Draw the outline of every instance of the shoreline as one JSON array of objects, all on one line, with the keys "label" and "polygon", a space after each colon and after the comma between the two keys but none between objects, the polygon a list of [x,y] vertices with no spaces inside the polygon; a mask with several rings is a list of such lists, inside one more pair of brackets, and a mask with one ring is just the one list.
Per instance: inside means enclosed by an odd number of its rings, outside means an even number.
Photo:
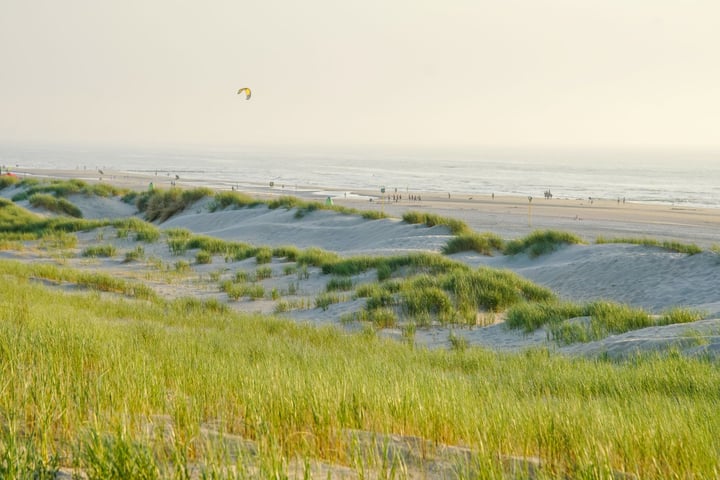
[{"label": "shoreline", "polygon": [[[175,178],[168,175],[156,175],[117,171],[72,170],[16,168],[12,172],[22,177],[77,179],[89,182],[107,182],[119,187],[139,191],[146,189],[152,181],[156,187],[170,188],[173,182],[180,188],[208,187],[216,191],[230,191],[234,189],[264,199],[286,195],[295,196],[307,200],[323,201],[329,195],[335,204],[360,210],[382,211],[399,219],[407,211],[424,211],[461,220],[480,233],[488,231],[507,238],[518,238],[537,230],[549,229],[570,231],[591,242],[599,238],[651,238],[661,241],[673,241],[696,244],[703,248],[712,248],[720,244],[720,209],[666,204],[654,204],[603,199],[536,198],[502,195],[471,195],[460,193],[440,194],[436,192],[412,192],[422,200],[407,200],[407,193],[397,192],[403,199],[398,201],[379,200],[379,192],[369,189],[348,191],[330,186],[274,186],[249,183],[241,184],[198,178]],[[386,195],[392,198],[394,191]]]}]

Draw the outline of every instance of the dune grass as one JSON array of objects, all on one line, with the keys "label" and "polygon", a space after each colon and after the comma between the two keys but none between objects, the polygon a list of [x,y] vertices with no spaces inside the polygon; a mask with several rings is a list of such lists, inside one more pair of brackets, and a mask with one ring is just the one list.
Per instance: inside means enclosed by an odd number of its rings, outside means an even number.
[{"label": "dune grass", "polygon": [[65,198],[57,198],[53,195],[41,193],[37,193],[30,196],[28,200],[33,207],[47,210],[51,212],[78,218],[82,218],[82,212],[80,209]]},{"label": "dune grass", "polygon": [[263,204],[263,202],[254,198],[249,195],[239,192],[232,191],[230,192],[219,192],[215,194],[212,203],[208,206],[210,213],[228,208],[240,208],[257,206]]},{"label": "dune grass", "polygon": [[264,205],[271,209],[284,208],[289,210],[296,209],[295,217],[299,219],[312,212],[318,210],[328,210],[348,215],[357,215],[369,220],[374,220],[388,217],[384,212],[372,211],[363,211],[333,204],[329,205],[323,202],[311,201],[302,200],[298,197],[288,195],[282,196],[269,200],[260,200],[239,192],[231,191],[233,192],[220,192],[215,195],[213,201],[208,208],[212,212],[229,208],[246,208]]},{"label": "dune grass", "polygon": [[365,309],[371,313],[376,310],[394,308],[402,315],[397,319],[426,325],[433,322],[475,325],[479,311],[499,312],[521,302],[547,302],[556,299],[549,290],[534,284],[511,272],[485,268],[474,270],[457,265],[443,272],[421,273],[377,284],[363,285],[358,287],[355,292],[356,296],[367,299]]},{"label": "dune grass", "polygon": [[0,238],[5,240],[20,239],[37,239],[54,232],[69,232],[88,231],[111,223],[105,220],[91,220],[63,217],[46,218],[35,214],[5,199],[0,199]]},{"label": "dune grass", "polygon": [[[528,332],[547,326],[553,339],[562,344],[600,340],[608,336],[648,327],[693,322],[703,318],[703,313],[694,309],[672,308],[659,315],[653,315],[643,309],[613,302],[605,301],[590,302],[582,305],[566,302],[541,301],[536,303],[525,302],[512,307],[507,311],[506,323],[509,328],[521,329]],[[588,322],[573,322],[569,320],[580,317],[590,317]]]},{"label": "dune grass", "polygon": [[[50,195],[56,198],[64,198],[76,194],[81,194],[89,196],[99,196],[103,197],[122,196],[128,193],[127,189],[122,189],[107,183],[96,183],[90,184],[78,179],[63,180],[55,179],[46,180],[30,179],[25,179],[11,184],[20,188],[23,190],[12,197],[12,201],[19,201],[28,199],[34,195],[39,194],[45,194]],[[0,189],[5,188],[6,184],[0,184]]]},{"label": "dune grass", "polygon": [[473,251],[488,256],[490,256],[497,252],[502,252],[504,248],[505,243],[498,235],[491,233],[466,232],[458,235],[449,240],[443,248],[442,252],[447,255],[460,252]]},{"label": "dune grass", "polygon": [[504,458],[540,458],[542,478],[606,478],[620,472],[646,479],[681,477],[711,478],[716,474],[720,418],[716,414],[720,372],[715,363],[678,356],[647,356],[620,363],[564,358],[540,351],[503,355],[461,345],[450,351],[427,351],[396,342],[382,341],[369,334],[345,335],[332,328],[312,328],[266,317],[235,315],[216,303],[185,299],[174,301],[115,301],[90,294],[64,294],[17,277],[7,262],[0,262],[0,275],[14,277],[5,290],[0,325],[0,368],[4,385],[0,392],[0,473],[5,477],[52,478],[59,465],[80,469],[95,478],[186,478],[192,469],[208,478],[227,478],[233,466],[234,478],[284,478],[294,457],[307,467],[315,461],[345,466],[363,476],[401,478],[408,458],[361,445],[352,432],[414,436],[428,440],[425,454],[431,458],[440,444],[463,445],[473,453],[459,466],[468,478],[507,476]]},{"label": "dune grass", "polygon": [[538,230],[523,238],[509,241],[505,245],[504,253],[507,255],[515,255],[521,253],[527,253],[531,258],[557,250],[560,246],[571,244],[580,244],[584,243],[581,238],[571,233],[567,232],[552,230]]},{"label": "dune grass", "polygon": [[209,197],[214,195],[214,191],[208,188],[202,187],[201,188],[189,189],[172,188],[168,190],[160,189],[155,189],[148,191],[139,193],[135,199],[135,204],[138,210],[144,213],[146,220],[152,222],[156,221],[163,222],[175,215],[181,212],[202,198]]},{"label": "dune grass", "polygon": [[126,263],[136,261],[142,261],[145,257],[145,249],[141,246],[137,246],[133,249],[125,252],[124,260]]},{"label": "dune grass", "polygon": [[447,226],[453,235],[461,235],[471,233],[471,229],[463,221],[449,217],[443,217],[436,214],[416,211],[408,211],[403,214],[402,218],[406,223],[413,224],[424,224],[429,227],[440,225]]},{"label": "dune grass", "polygon": [[135,217],[129,217],[131,218],[113,220],[112,224],[117,230],[117,236],[120,238],[127,238],[133,233],[135,241],[142,241],[150,243],[156,242],[160,239],[161,233],[159,229],[153,224]]},{"label": "dune grass", "polygon": [[673,241],[660,241],[655,239],[647,238],[624,237],[620,238],[614,238],[598,237],[594,242],[598,244],[615,243],[631,244],[647,246],[661,248],[669,251],[691,255],[699,254],[704,250],[695,244],[689,244]]},{"label": "dune grass", "polygon": [[[311,328],[263,316],[237,315],[217,300],[161,300],[145,285],[56,266],[0,261],[0,275],[5,285],[0,307],[0,478],[53,478],[59,465],[78,468],[93,478],[189,478],[192,471],[205,478],[285,478],[294,458],[307,468],[316,461],[349,467],[361,477],[402,478],[408,458],[391,452],[388,433],[428,439],[426,456],[441,452],[443,444],[463,445],[472,453],[456,469],[466,478],[504,478],[509,457],[541,459],[541,478],[608,478],[626,473],[637,478],[712,478],[717,472],[720,420],[716,414],[720,375],[716,362],[673,355],[636,357],[627,362],[562,358],[542,350],[509,355],[469,347],[461,336],[451,336],[452,351],[433,351],[375,338],[372,328],[352,336],[330,328]],[[508,321],[518,327],[550,325],[557,340],[584,341],[587,335],[697,319],[700,314],[676,308],[659,317],[603,301],[585,305],[559,304],[551,293],[508,272],[485,269],[473,270],[437,254],[345,259],[319,249],[265,248],[273,256],[297,262],[301,267],[314,266],[333,274],[339,286],[347,286],[349,276],[375,268],[386,281],[358,286],[355,294],[367,299],[368,308],[357,317],[383,327],[396,326],[399,314],[410,320],[402,334],[411,337],[417,323],[433,320],[471,323],[477,309],[509,310]],[[112,225],[143,230],[147,222],[119,224],[66,219],[49,223],[0,201],[0,223],[13,235],[63,236],[84,228]],[[191,248],[223,255],[257,253],[260,248],[196,236],[183,229],[165,232],[183,253]],[[228,297],[266,298],[264,287],[237,279],[224,283]],[[38,285],[37,279],[84,286],[92,292],[71,294]],[[351,432],[368,432],[385,442],[382,449],[361,446]],[[342,296],[332,290],[314,299],[316,308],[327,308]],[[591,330],[579,330],[565,320],[587,314]]]},{"label": "dune grass", "polygon": [[101,245],[96,245],[90,246],[84,249],[80,254],[84,257],[102,257],[109,258],[115,256],[117,253],[117,249],[114,245],[110,244],[103,244]]},{"label": "dune grass", "polygon": [[68,282],[96,291],[114,293],[145,300],[154,299],[156,295],[152,289],[143,283],[127,281],[110,275],[98,272],[87,272],[58,266],[50,264],[24,264],[19,262],[0,260],[0,270],[8,274],[26,281],[31,278],[45,280],[60,284]]}]

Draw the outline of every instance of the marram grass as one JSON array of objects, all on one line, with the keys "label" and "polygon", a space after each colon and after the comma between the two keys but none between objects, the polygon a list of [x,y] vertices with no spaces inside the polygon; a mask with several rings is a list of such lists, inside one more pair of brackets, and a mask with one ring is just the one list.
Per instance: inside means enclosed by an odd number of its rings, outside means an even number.
[{"label": "marram grass", "polygon": [[[95,294],[70,295],[34,284],[2,268],[7,282],[0,312],[0,374],[0,468],[5,476],[48,478],[58,466],[74,467],[96,478],[189,478],[188,471],[228,472],[227,465],[236,465],[239,478],[284,476],[292,457],[337,464],[368,473],[360,460],[350,454],[348,431],[363,431],[423,437],[433,444],[461,444],[471,449],[473,464],[484,465],[491,478],[502,478],[502,457],[539,457],[543,478],[605,478],[612,472],[624,472],[642,478],[714,478],[718,472],[720,417],[717,412],[720,371],[717,364],[678,356],[640,357],[621,363],[564,358],[541,351],[503,355],[465,346],[451,351],[427,351],[396,342],[386,342],[369,335],[344,335],[339,330],[310,328],[266,317],[240,316],[200,301],[149,302],[104,299]],[[231,459],[219,444],[208,441],[208,429],[255,445],[245,454]],[[386,478],[403,478],[401,465],[384,470]]]}]

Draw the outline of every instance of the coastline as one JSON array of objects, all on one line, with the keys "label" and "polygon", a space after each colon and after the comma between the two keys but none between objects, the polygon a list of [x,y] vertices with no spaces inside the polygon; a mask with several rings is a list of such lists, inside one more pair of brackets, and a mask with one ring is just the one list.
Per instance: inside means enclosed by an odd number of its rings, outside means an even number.
[{"label": "coastline", "polygon": [[462,220],[476,231],[494,233],[508,239],[522,237],[535,230],[549,229],[571,231],[591,243],[600,238],[651,238],[661,241],[672,241],[695,244],[705,249],[717,246],[720,242],[720,209],[674,205],[640,203],[631,201],[605,199],[533,198],[531,202],[525,197],[501,195],[472,195],[460,192],[441,194],[434,192],[411,192],[418,200],[408,200],[407,193],[397,192],[403,199],[392,201],[393,192],[385,194],[391,199],[380,200],[380,192],[369,189],[348,192],[331,186],[291,186],[245,183],[224,183],[201,178],[175,178],[168,175],[157,175],[118,171],[77,170],[14,168],[13,172],[22,177],[77,179],[89,182],[107,182],[122,188],[145,190],[151,183],[160,188],[170,188],[173,182],[179,188],[207,187],[219,191],[237,190],[263,199],[286,195],[296,196],[308,200],[323,201],[329,195],[335,204],[361,210],[379,210],[399,219],[407,211],[425,211]]}]

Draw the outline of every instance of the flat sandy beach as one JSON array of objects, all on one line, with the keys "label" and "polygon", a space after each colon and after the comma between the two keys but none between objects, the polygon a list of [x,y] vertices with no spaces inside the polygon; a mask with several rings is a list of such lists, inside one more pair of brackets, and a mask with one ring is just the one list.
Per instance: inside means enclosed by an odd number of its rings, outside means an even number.
[{"label": "flat sandy beach", "polygon": [[[373,221],[321,209],[298,219],[291,210],[259,208],[208,212],[202,202],[161,224],[159,228],[182,228],[221,239],[273,246],[294,245],[300,248],[317,247],[346,256],[362,254],[385,255],[422,251],[440,251],[452,236],[447,228],[410,225],[399,220],[404,211],[417,210],[460,219],[478,232],[492,232],[506,239],[518,238],[538,229],[565,230],[584,238],[586,244],[569,246],[534,259],[525,255],[488,257],[473,253],[454,254],[453,258],[473,266],[485,265],[513,271],[552,290],[568,301],[613,300],[659,313],[673,307],[687,307],[704,311],[704,320],[690,324],[645,329],[586,344],[552,348],[574,354],[612,354],[621,356],[637,349],[676,347],[706,353],[720,351],[720,257],[716,253],[720,238],[720,210],[595,199],[533,198],[468,196],[458,192],[443,193],[411,192],[416,199],[410,201],[405,192],[400,200],[382,199],[372,190],[346,192],[331,188],[225,184],[203,180],[128,173],[17,169],[13,171],[21,177],[76,178],[91,182],[100,181],[135,190],[147,189],[151,181],[157,188],[169,188],[173,181],[180,189],[207,186],[217,190],[236,189],[262,199],[287,194],[320,201],[330,196],[336,204],[363,210],[382,210],[393,218]],[[453,334],[465,337],[470,344],[502,350],[516,350],[536,346],[548,346],[547,333],[541,330],[529,335],[505,328],[500,317],[489,321],[492,325],[464,328]],[[136,214],[132,206],[113,200],[75,196],[72,200],[87,218],[110,218]],[[325,309],[307,308],[287,313],[287,317],[314,324],[338,324],[342,314],[358,309],[360,300],[348,300]],[[594,244],[596,238],[648,238],[696,244],[706,251],[693,256],[650,247],[624,243]],[[447,346],[450,329],[442,327],[417,330],[416,342],[432,347]],[[166,296],[194,295],[223,297],[217,292],[193,288],[193,282],[155,286]],[[272,314],[275,304],[271,300],[232,303],[233,309]],[[326,280],[317,272],[303,284],[302,292],[309,300],[324,289]],[[118,260],[79,265],[83,268],[129,269]],[[288,288],[288,280],[278,273],[268,280],[267,290]],[[172,261],[166,245],[148,246],[149,254]],[[195,266],[199,276],[217,270],[217,265]],[[701,346],[685,341],[698,335],[704,338]],[[399,338],[400,330],[386,329],[384,335]],[[237,268],[254,269],[254,261],[246,261]],[[355,284],[372,280],[371,276],[354,278]],[[81,240],[88,243],[95,241],[93,234]],[[279,273],[282,265],[272,265]],[[7,197],[13,192],[0,192]]]}]

